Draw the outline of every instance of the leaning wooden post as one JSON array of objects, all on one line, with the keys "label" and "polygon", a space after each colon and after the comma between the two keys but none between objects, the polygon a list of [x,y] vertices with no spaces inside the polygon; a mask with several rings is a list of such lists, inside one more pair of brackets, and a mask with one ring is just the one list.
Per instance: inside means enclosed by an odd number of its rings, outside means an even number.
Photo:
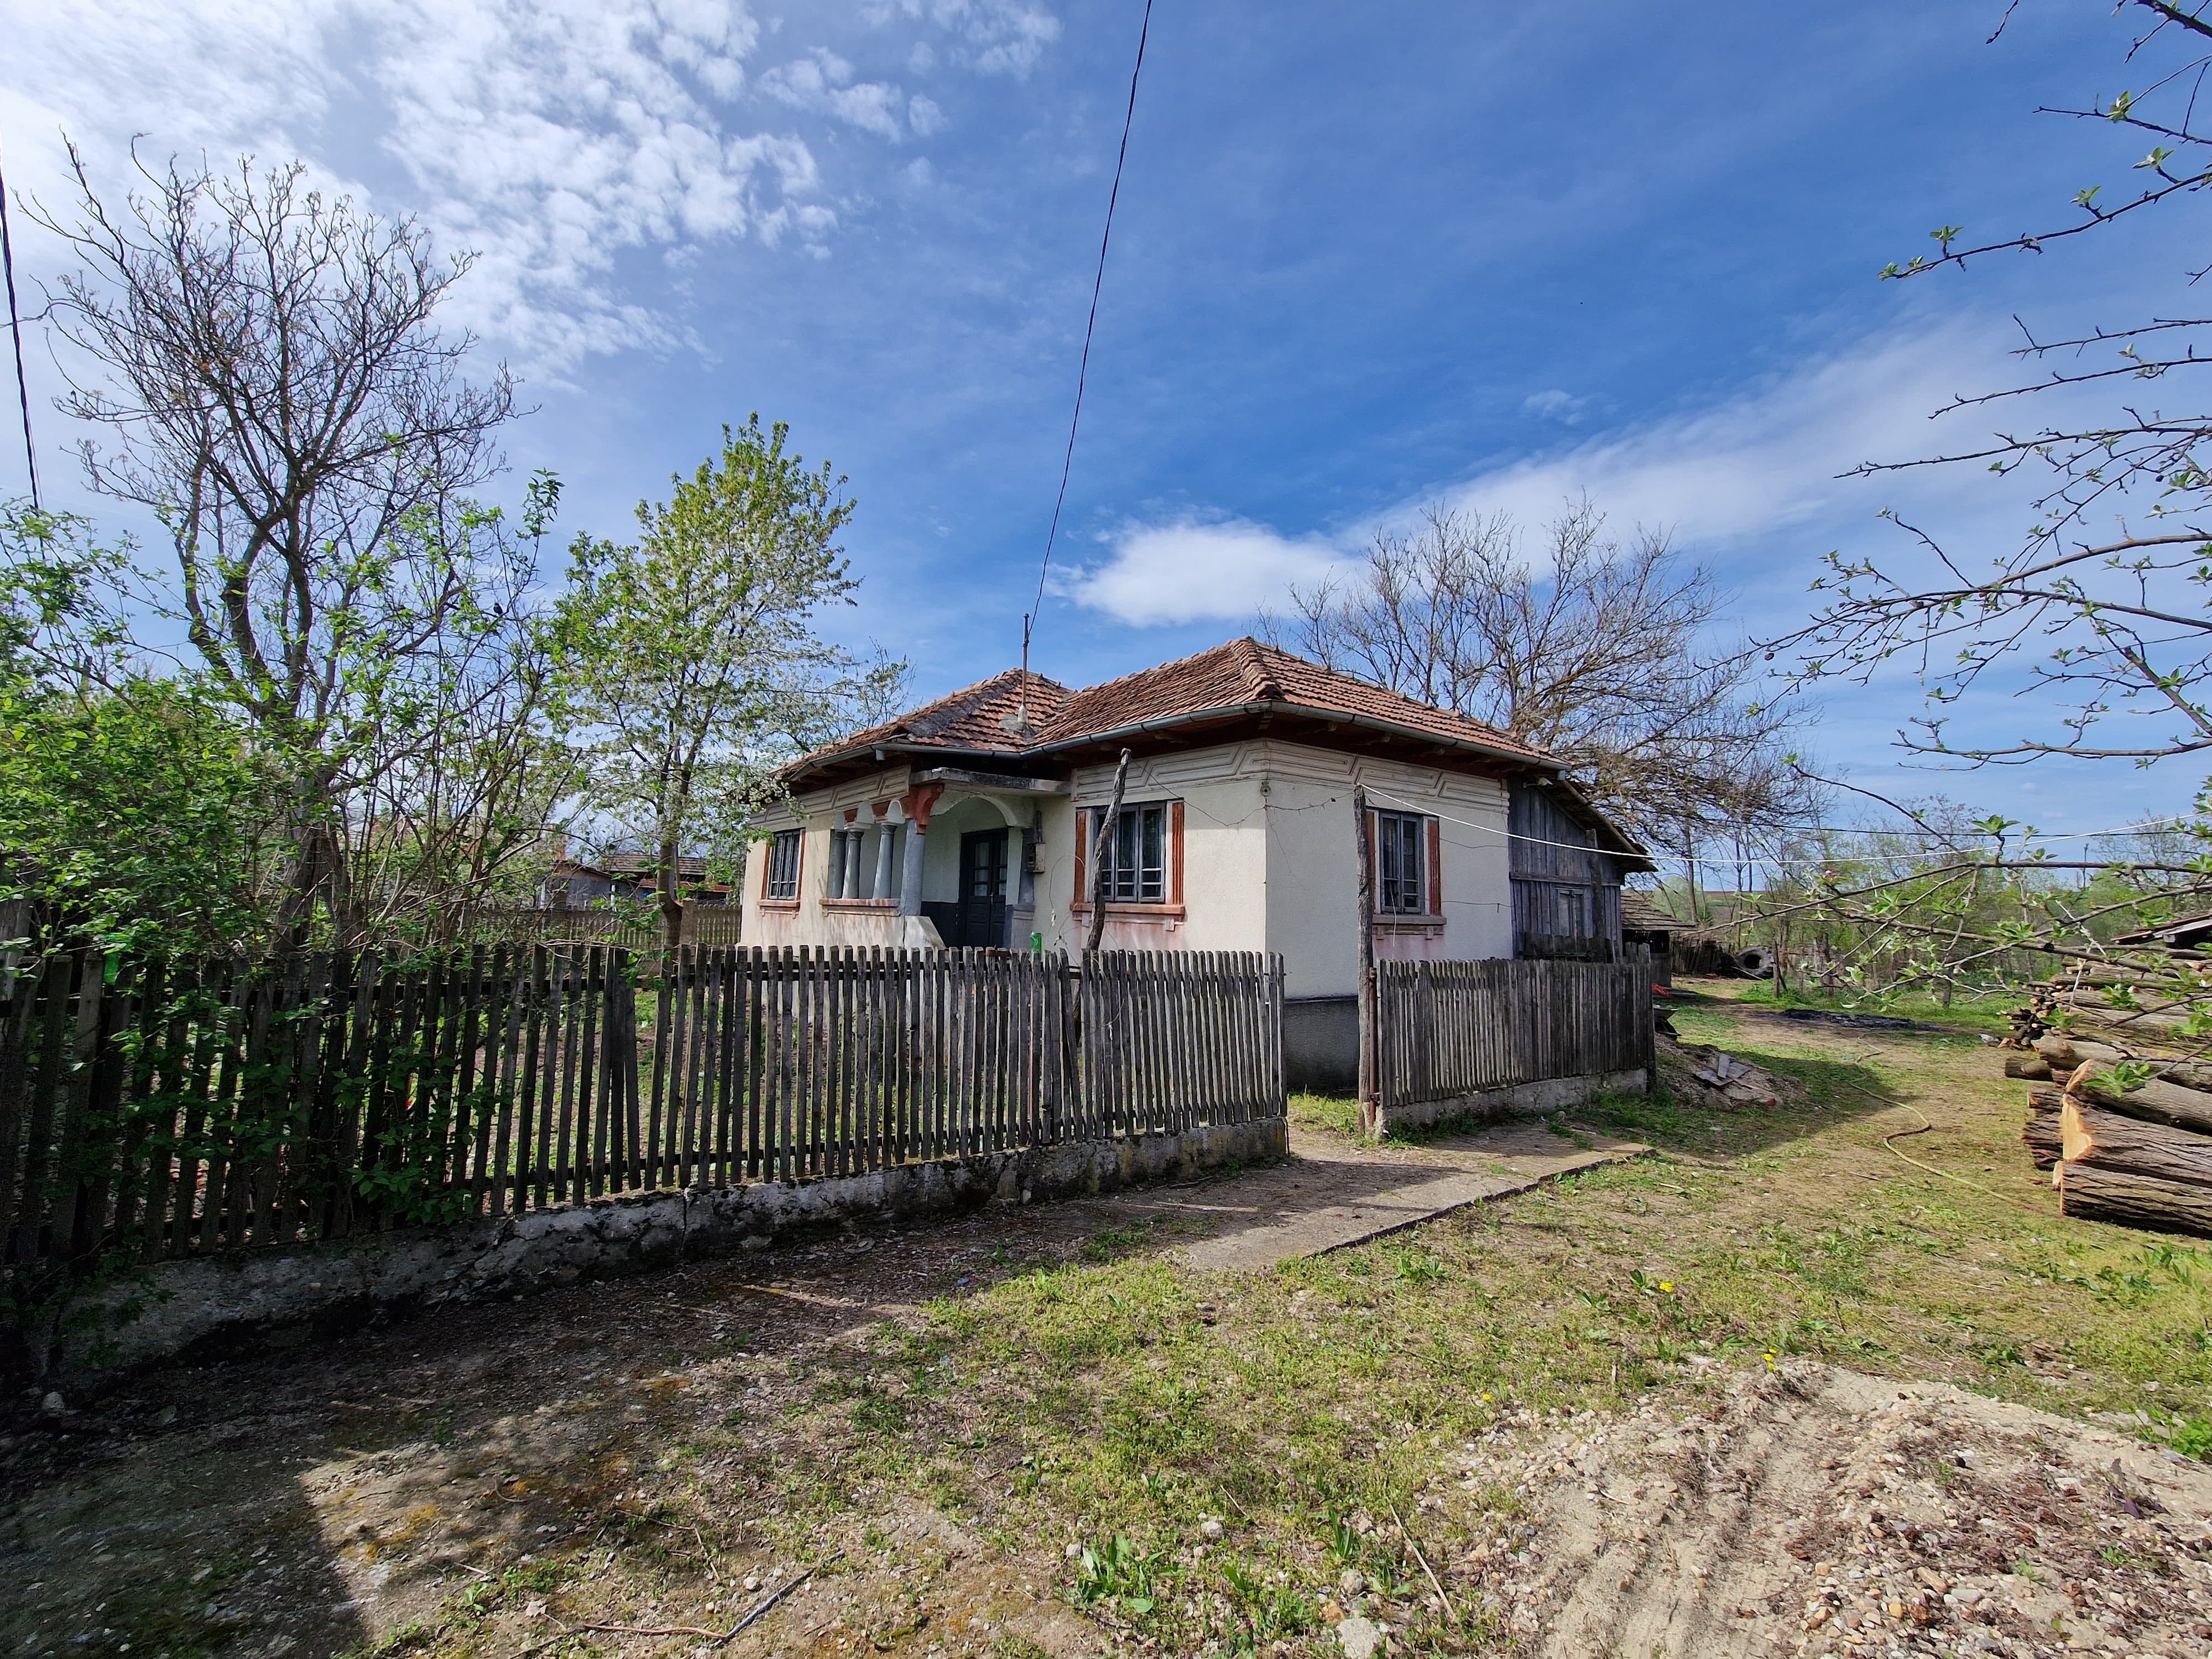
[{"label": "leaning wooden post", "polygon": [[1365,788],[1362,785],[1353,791],[1355,841],[1357,848],[1359,956],[1357,1012],[1358,1030],[1358,1093],[1360,1118],[1364,1132],[1370,1136],[1379,1136],[1381,1109],[1376,1020],[1376,987],[1373,923],[1375,905],[1373,847]]},{"label": "leaning wooden post", "polygon": [[1109,868],[1107,850],[1116,833],[1120,811],[1123,802],[1131,752],[1127,747],[1121,751],[1110,803],[1092,849],[1093,872],[1091,915],[1085,955],[1096,954],[1100,947],[1107,907]]}]

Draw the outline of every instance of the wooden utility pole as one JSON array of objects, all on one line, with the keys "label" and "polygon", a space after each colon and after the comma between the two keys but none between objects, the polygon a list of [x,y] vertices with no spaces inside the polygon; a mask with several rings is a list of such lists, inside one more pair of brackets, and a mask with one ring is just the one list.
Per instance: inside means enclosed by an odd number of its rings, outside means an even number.
[{"label": "wooden utility pole", "polygon": [[1131,752],[1126,748],[1121,751],[1109,805],[1092,849],[1093,871],[1092,875],[1091,915],[1085,954],[1097,953],[1100,946],[1108,902],[1109,846],[1116,836],[1119,816],[1123,802]]},{"label": "wooden utility pole", "polygon": [[1379,1134],[1380,1102],[1376,1021],[1376,988],[1374,945],[1375,886],[1374,853],[1366,792],[1362,785],[1353,792],[1358,870],[1359,958],[1357,1006],[1358,1030],[1358,1089],[1360,1119],[1364,1133]]}]

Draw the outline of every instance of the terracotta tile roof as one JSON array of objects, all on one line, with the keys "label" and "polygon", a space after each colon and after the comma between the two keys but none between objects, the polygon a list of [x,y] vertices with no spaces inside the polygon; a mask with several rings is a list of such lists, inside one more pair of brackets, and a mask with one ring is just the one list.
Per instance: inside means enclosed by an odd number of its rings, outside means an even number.
[{"label": "terracotta tile roof", "polygon": [[1551,757],[1481,723],[1322,666],[1247,636],[1202,653],[1072,694],[1037,736],[1038,744],[1059,744],[1144,722],[1228,707],[1263,703],[1380,720],[1421,733],[1543,763]]},{"label": "terracotta tile roof", "polygon": [[[1411,732],[1540,764],[1555,764],[1551,757],[1481,723],[1352,678],[1248,637],[1073,693],[1044,677],[1009,670],[859,733],[793,764],[789,772],[802,772],[819,761],[885,744],[1009,756],[1079,744],[1085,739],[1138,725],[1262,703],[1382,721]],[[1024,708],[1032,729],[1023,734],[1008,725],[1018,708]]]},{"label": "terracotta tile roof", "polygon": [[841,753],[888,742],[967,751],[1020,752],[1030,744],[1005,722],[1023,710],[1033,727],[1052,717],[1071,695],[1066,688],[1048,678],[1017,669],[1006,671],[845,738],[821,754]]}]

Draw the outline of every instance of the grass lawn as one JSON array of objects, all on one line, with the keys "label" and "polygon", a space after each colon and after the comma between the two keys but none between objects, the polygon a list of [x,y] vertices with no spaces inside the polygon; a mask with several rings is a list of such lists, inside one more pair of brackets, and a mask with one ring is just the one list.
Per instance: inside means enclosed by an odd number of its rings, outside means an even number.
[{"label": "grass lawn", "polygon": [[[503,1595],[572,1594],[568,1619],[673,1625],[717,1552],[767,1548],[802,1561],[843,1548],[848,1572],[888,1546],[875,1517],[918,1498],[999,1544],[1007,1565],[1158,1651],[1334,1652],[1318,1599],[1351,1566],[1390,1598],[1401,1640],[1413,1650],[1480,1650],[1497,1635],[1422,1606],[1427,1569],[1512,1521],[1511,1493],[1458,1490],[1443,1479],[1450,1453],[1489,1431],[1524,1432],[1584,1408],[1619,1408],[1698,1387],[1694,1356],[1755,1369],[1794,1354],[1898,1377],[1942,1379],[2212,1455],[2212,1250],[2063,1218],[2017,1139],[2025,1091],[1973,1031],[1892,1032],[1781,1022],[1712,987],[1676,1018],[1686,1040],[1716,1042],[1804,1085],[1802,1104],[1719,1115],[1657,1100],[1617,1101],[1590,1118],[1653,1143],[1656,1154],[1257,1277],[1197,1275],[1164,1261],[1141,1233],[1103,1234],[1066,1259],[1005,1261],[987,1285],[806,1352],[711,1427],[660,1445],[649,1549],[540,1559],[520,1589],[472,1589],[473,1602],[388,1644],[397,1652],[482,1653],[474,1620]],[[1297,1120],[1317,1133],[1348,1130],[1344,1103],[1301,1100]]]}]

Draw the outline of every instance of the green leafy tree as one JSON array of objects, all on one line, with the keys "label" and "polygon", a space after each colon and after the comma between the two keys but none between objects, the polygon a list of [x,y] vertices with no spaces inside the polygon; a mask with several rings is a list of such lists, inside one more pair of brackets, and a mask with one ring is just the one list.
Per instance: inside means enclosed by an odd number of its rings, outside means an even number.
[{"label": "green leafy tree", "polygon": [[0,506],[0,946],[20,955],[73,945],[164,952],[227,951],[265,935],[280,809],[278,781],[256,755],[244,724],[194,684],[132,672],[122,654],[125,629],[100,596],[129,552],[95,543],[82,520]]},{"label": "green leafy tree", "polygon": [[857,586],[837,538],[855,509],[830,465],[811,469],[787,448],[787,425],[763,428],[757,414],[741,428],[725,428],[721,451],[688,478],[676,477],[671,500],[636,509],[641,535],[632,544],[580,537],[572,548],[572,578],[557,623],[565,690],[586,757],[588,800],[617,834],[651,853],[665,943],[680,942],[684,907],[678,861],[688,854],[733,863],[750,815],[775,792],[775,770],[811,737],[836,726],[836,711],[903,665],[880,664],[869,672],[814,631],[823,608],[851,600]]}]

